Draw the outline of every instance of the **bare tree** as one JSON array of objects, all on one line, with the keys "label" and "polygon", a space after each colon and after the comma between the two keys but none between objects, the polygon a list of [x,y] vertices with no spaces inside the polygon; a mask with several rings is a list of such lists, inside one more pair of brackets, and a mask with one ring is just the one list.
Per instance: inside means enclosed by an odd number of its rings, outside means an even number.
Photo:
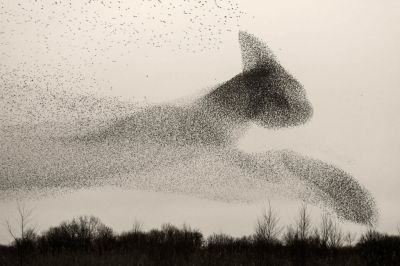
[{"label": "bare tree", "polygon": [[328,244],[332,223],[327,213],[323,213],[321,218],[321,222],[319,230],[319,236],[321,243],[323,246],[327,246]]},{"label": "bare tree", "polygon": [[279,218],[277,214],[271,207],[270,201],[268,199],[268,208],[264,210],[262,215],[257,221],[255,229],[255,235],[257,239],[260,239],[269,241],[274,240],[278,238],[282,230],[282,229],[278,224],[279,222]]},{"label": "bare tree", "polygon": [[290,245],[294,242],[298,240],[298,236],[296,230],[292,227],[294,226],[290,225],[288,227],[287,225],[286,231],[283,236],[283,239],[286,245]]},{"label": "bare tree", "polygon": [[347,246],[352,246],[356,238],[356,235],[350,232],[349,232],[344,236],[344,240]]},{"label": "bare tree", "polygon": [[103,229],[104,225],[102,223],[99,218],[92,216],[80,216],[80,217],[73,219],[71,223],[71,227],[75,229],[75,234],[76,234],[83,239],[91,240],[98,236],[99,231]]},{"label": "bare tree", "polygon": [[32,242],[37,236],[35,228],[31,225],[32,219],[33,208],[27,208],[25,204],[17,201],[17,217],[12,224],[9,220],[4,221],[8,232],[13,239],[15,244],[17,248],[18,255],[19,265],[23,265],[27,248],[32,247]]},{"label": "bare tree", "polygon": [[311,230],[311,218],[308,212],[306,204],[303,204],[300,209],[299,214],[298,220],[296,222],[296,232],[300,240],[305,240],[310,236]]},{"label": "bare tree", "polygon": [[322,215],[320,227],[320,233],[319,237],[320,239],[320,243],[324,246],[334,247],[338,247],[342,246],[343,242],[343,234],[338,222],[337,221],[332,219],[327,213],[322,214]]},{"label": "bare tree", "polygon": [[[32,219],[33,208],[27,208],[25,204],[17,201],[17,212],[18,214],[16,220],[13,224],[8,220],[5,221],[6,227],[8,232],[15,242],[17,244],[26,240],[34,238],[36,235],[35,231],[35,227],[31,225]],[[16,226],[19,229],[15,229]]]},{"label": "bare tree", "polygon": [[331,220],[331,228],[329,237],[328,246],[334,248],[338,248],[342,246],[343,244],[343,234],[338,222],[336,221]]},{"label": "bare tree", "polygon": [[377,231],[374,227],[369,227],[368,230],[361,235],[358,242],[361,243],[365,243],[371,241],[376,241],[382,239],[385,235]]},{"label": "bare tree", "polygon": [[193,229],[192,228],[189,224],[185,223],[183,223],[181,231],[182,230],[184,232],[191,232],[196,230]]},{"label": "bare tree", "polygon": [[132,231],[134,233],[138,233],[142,231],[143,224],[140,220],[136,219],[135,220],[133,224]]}]

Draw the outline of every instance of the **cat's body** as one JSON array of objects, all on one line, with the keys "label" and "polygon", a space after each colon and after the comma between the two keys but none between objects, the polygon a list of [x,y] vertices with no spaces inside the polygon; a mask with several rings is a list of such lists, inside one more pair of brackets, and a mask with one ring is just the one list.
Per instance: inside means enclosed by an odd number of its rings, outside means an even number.
[{"label": "cat's body", "polygon": [[263,43],[251,35],[241,32],[240,36],[244,66],[243,72],[192,103],[187,105],[167,104],[140,108],[101,127],[89,130],[81,134],[56,138],[22,138],[17,141],[3,143],[2,166],[0,172],[1,178],[0,189],[7,195],[14,191],[71,189],[101,185],[117,185],[139,189],[182,193],[222,200],[234,200],[245,201],[259,199],[274,191],[310,202],[329,206],[342,218],[361,223],[373,223],[376,217],[375,205],[371,196],[349,174],[328,164],[288,151],[271,151],[261,154],[249,154],[236,149],[238,139],[252,123],[268,128],[292,127],[305,123],[312,115],[312,108],[301,85],[282,67]]}]

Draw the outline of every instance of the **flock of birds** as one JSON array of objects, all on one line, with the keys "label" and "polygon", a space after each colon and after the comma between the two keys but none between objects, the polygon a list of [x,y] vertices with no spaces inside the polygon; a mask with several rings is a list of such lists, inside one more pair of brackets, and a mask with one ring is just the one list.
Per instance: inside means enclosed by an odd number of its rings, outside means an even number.
[{"label": "flock of birds", "polygon": [[[240,31],[239,38],[244,66],[244,71],[189,105],[177,106],[173,103],[137,108],[133,102],[122,102],[118,99],[95,97],[89,93],[104,84],[94,70],[123,59],[135,50],[151,54],[154,49],[164,48],[188,53],[219,49],[224,34],[231,31],[235,35],[243,14],[235,0],[83,0],[79,1],[43,0],[12,0],[0,3],[0,148],[0,174],[3,178],[0,183],[0,197],[15,196],[15,191],[24,192],[34,190],[45,191],[53,189],[76,189],[107,184],[133,187],[137,189],[183,193],[215,199],[247,201],[264,196],[267,191],[278,189],[296,197],[316,204],[322,202],[344,219],[371,225],[376,217],[376,207],[372,196],[351,175],[332,165],[288,151],[270,151],[263,154],[247,154],[237,149],[235,144],[251,123],[267,128],[283,128],[305,124],[312,115],[312,108],[300,83],[282,67],[263,41],[250,34]],[[71,91],[79,91],[82,95],[76,95]]]},{"label": "flock of birds", "polygon": [[0,135],[3,140],[14,138],[16,134],[26,134],[64,136],[100,126],[105,121],[126,115],[135,109],[137,100],[105,97],[98,96],[102,88],[111,88],[110,81],[101,76],[104,71],[110,71],[114,63],[134,54],[146,53],[155,60],[153,50],[162,49],[172,53],[194,53],[219,50],[224,34],[236,34],[243,13],[236,0],[84,0],[77,1],[67,0],[0,0],[0,127]]},{"label": "flock of birds", "polygon": [[[40,45],[46,53],[54,50],[66,57],[77,51],[89,53],[94,57],[99,56],[114,49],[126,51],[133,48],[169,46],[173,49],[180,49],[189,52],[196,52],[209,49],[218,49],[221,35],[240,26],[240,20],[243,14],[236,2],[229,0],[224,1],[208,0],[182,0],[174,1],[142,0],[130,1],[124,0],[48,1],[33,0],[31,1],[8,1],[0,5],[0,25],[2,25],[2,46],[12,39],[17,39],[21,41],[33,42],[32,46]],[[68,49],[68,51],[61,51],[60,47]],[[22,40],[25,36],[34,38]]]},{"label": "flock of birds", "polygon": [[[91,92],[99,92],[100,88],[112,89],[111,82],[103,77],[102,73],[110,70],[110,65],[136,53],[148,53],[151,58],[153,49],[166,49],[170,52],[193,53],[220,49],[224,34],[236,33],[243,13],[235,0],[86,0],[80,1],[40,0],[0,1],[0,83],[3,89],[0,100],[3,104],[1,122],[19,123],[11,120],[18,120],[42,121],[51,117],[57,119],[66,119],[63,113],[80,118],[90,116],[90,110],[104,110],[104,114],[122,111],[109,110],[108,103],[103,104],[93,98]],[[75,114],[79,108],[73,108],[75,102],[82,102],[82,105],[93,106],[87,109],[85,114]],[[76,101],[76,95],[70,95],[72,91],[87,94]],[[61,105],[66,110],[57,110]],[[55,110],[48,110],[56,106]]]}]

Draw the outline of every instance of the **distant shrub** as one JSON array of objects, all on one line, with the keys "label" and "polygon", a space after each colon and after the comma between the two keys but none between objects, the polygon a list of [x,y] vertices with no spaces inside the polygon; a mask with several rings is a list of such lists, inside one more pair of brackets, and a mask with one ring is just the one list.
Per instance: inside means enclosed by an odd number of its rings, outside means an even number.
[{"label": "distant shrub", "polygon": [[372,229],[370,229],[362,235],[359,241],[356,246],[361,252],[360,252],[366,261],[371,265],[400,265],[400,236],[388,236],[390,235],[380,233]]},{"label": "distant shrub", "polygon": [[170,224],[165,224],[159,229],[154,229],[148,232],[143,232],[135,228],[131,231],[123,233],[117,238],[120,249],[125,251],[140,250],[147,250],[157,252],[161,250],[168,251],[175,253],[190,253],[198,249],[200,249],[203,243],[203,235],[197,230],[192,229],[185,225],[181,228],[179,228]]},{"label": "distant shrub", "polygon": [[208,248],[212,249],[215,248],[219,248],[219,247],[232,245],[234,242],[234,238],[225,234],[214,234],[210,236],[207,239],[206,243]]},{"label": "distant shrub", "polygon": [[114,237],[112,229],[106,226],[97,218],[93,216],[82,216],[67,222],[62,222],[59,226],[51,227],[46,233],[45,231],[39,240],[40,246],[43,249],[59,251],[64,250],[76,250],[87,251],[96,248],[103,249],[114,241]]}]

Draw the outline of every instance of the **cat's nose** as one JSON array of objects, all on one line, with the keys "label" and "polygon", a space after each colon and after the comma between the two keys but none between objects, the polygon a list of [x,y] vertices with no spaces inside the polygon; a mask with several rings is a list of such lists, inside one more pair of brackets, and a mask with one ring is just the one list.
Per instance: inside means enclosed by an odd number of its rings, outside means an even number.
[{"label": "cat's nose", "polygon": [[313,114],[313,109],[311,105],[307,102],[303,102],[294,104],[286,103],[286,106],[277,105],[278,107],[274,106],[267,108],[257,115],[253,120],[257,124],[263,127],[268,128],[274,129],[294,127],[302,125],[308,122],[311,118]]},{"label": "cat's nose", "polygon": [[310,120],[313,114],[313,109],[311,104],[307,101],[301,101],[301,102],[293,106],[293,110],[290,111],[291,114],[287,122],[287,126],[298,126],[304,124]]}]

